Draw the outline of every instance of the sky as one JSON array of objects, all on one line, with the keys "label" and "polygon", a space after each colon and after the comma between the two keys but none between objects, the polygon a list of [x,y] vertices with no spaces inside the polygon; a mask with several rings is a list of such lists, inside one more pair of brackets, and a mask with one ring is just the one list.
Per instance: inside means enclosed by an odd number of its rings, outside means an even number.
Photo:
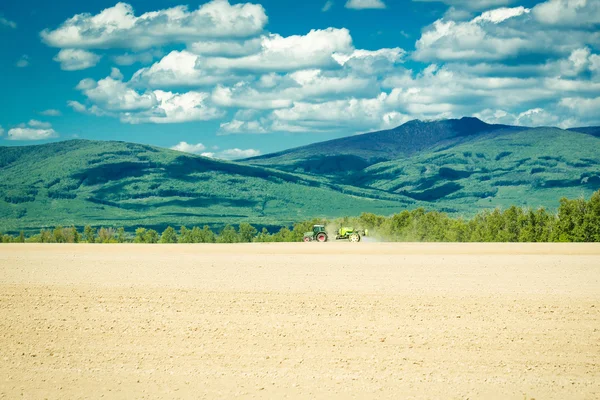
[{"label": "sky", "polygon": [[131,0],[127,2],[100,0],[48,2],[44,0],[4,0],[0,5],[0,85],[4,90],[0,100],[0,145],[25,145],[72,139],[117,140],[150,144],[227,160],[248,157],[330,139],[396,127],[412,119],[431,120],[475,116],[487,122],[527,126],[599,126],[600,120],[600,0],[271,0],[227,1]]}]

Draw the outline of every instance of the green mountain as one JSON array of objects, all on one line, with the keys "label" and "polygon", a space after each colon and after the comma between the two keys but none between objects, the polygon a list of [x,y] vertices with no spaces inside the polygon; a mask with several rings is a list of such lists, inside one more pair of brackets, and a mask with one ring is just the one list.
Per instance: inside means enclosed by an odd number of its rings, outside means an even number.
[{"label": "green mountain", "polygon": [[556,208],[561,197],[577,198],[581,196],[588,197],[600,187],[600,138],[583,133],[552,128],[535,128],[522,131],[496,133],[448,148],[441,148],[373,165],[353,175],[352,180],[356,186],[379,189],[391,193],[401,194],[416,200],[426,201],[434,208],[444,207],[450,211],[460,211],[467,207],[478,209],[497,206],[506,207],[511,205],[537,207],[542,206]]},{"label": "green mountain", "polygon": [[130,229],[139,226],[161,229],[168,225],[208,225],[217,229],[225,224],[248,222],[258,226],[274,227],[316,217],[331,218],[368,212],[386,215],[417,207],[470,216],[482,209],[515,205],[555,209],[561,197],[588,197],[600,187],[600,136],[595,127],[564,130],[556,128],[524,128],[486,124],[472,117],[457,120],[431,122],[413,121],[393,130],[355,136],[311,145],[240,162],[226,162],[140,144],[79,140],[24,147],[0,147],[0,231],[36,230],[42,227],[84,225],[124,227]]},{"label": "green mountain", "polygon": [[556,128],[529,128],[501,125],[489,125],[473,117],[433,122],[412,121],[392,130],[369,133],[315,144],[246,160],[252,165],[267,165],[282,170],[325,177],[335,182],[349,184],[361,188],[375,189],[391,194],[399,194],[420,202],[425,202],[427,208],[450,212],[471,214],[482,208],[504,207],[514,205],[556,208],[562,196],[573,198],[589,195],[600,188],[600,128],[586,127],[563,130]]},{"label": "green mountain", "polygon": [[73,140],[42,145],[18,147],[0,147],[0,231],[31,230],[59,225],[94,225],[134,227],[138,226],[155,227],[208,224],[217,227],[227,223],[238,224],[245,221],[261,226],[277,226],[314,217],[353,215],[368,210],[388,215],[412,205],[416,202],[404,196],[368,188],[364,189],[330,182],[318,177],[303,176],[244,164],[220,161],[170,150],[132,143]]},{"label": "green mountain", "polygon": [[255,165],[274,166],[281,170],[305,173],[338,176],[361,170],[370,165],[399,158],[403,158],[442,147],[449,147],[474,140],[497,132],[511,132],[525,129],[503,125],[490,125],[476,118],[466,118],[427,122],[417,120],[411,121],[393,129],[352,136],[318,143],[252,158],[245,160],[249,164]]}]

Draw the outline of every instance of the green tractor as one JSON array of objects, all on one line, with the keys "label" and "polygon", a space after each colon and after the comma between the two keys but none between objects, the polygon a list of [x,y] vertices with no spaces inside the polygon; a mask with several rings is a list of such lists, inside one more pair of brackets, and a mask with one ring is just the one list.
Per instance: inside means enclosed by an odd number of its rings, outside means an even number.
[{"label": "green tractor", "polygon": [[[367,230],[361,231],[348,227],[340,227],[335,237],[336,240],[347,240],[351,242],[360,242],[361,236],[365,236],[369,233]],[[318,242],[324,242],[328,241],[328,235],[325,229],[325,225],[313,225],[313,231],[304,233],[303,240],[305,242],[317,241]]]}]

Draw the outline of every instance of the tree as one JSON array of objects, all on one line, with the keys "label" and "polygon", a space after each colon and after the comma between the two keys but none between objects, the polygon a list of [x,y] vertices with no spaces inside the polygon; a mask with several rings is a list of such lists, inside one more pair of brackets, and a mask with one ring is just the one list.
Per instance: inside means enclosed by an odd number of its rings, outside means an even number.
[{"label": "tree", "polygon": [[101,227],[98,233],[97,241],[100,243],[117,243],[116,237],[116,233],[115,229],[111,227],[107,228]]},{"label": "tree", "polygon": [[181,226],[180,228],[179,243],[193,243],[192,230],[187,229],[185,226]]},{"label": "tree", "polygon": [[120,243],[125,243],[126,241],[126,236],[125,231],[123,227],[119,227],[117,231],[117,242]]},{"label": "tree", "polygon": [[588,205],[585,217],[585,224],[589,231],[588,237],[590,241],[600,242],[600,189],[592,195]]},{"label": "tree", "polygon": [[231,225],[227,224],[220,233],[217,238],[217,243],[235,243],[239,242],[239,237],[237,233]]},{"label": "tree", "polygon": [[158,232],[152,229],[150,229],[145,232],[144,239],[144,243],[152,243],[150,244],[158,243],[160,238]]},{"label": "tree", "polygon": [[137,228],[135,232],[134,243],[145,243],[146,233],[147,230],[144,228],[139,227],[141,228]]},{"label": "tree", "polygon": [[73,239],[73,243],[79,243],[81,239],[81,237],[75,226],[72,226],[71,229],[71,231]]},{"label": "tree", "polygon": [[17,242],[20,243],[24,243],[25,241],[25,235],[23,230],[21,230],[17,239]]},{"label": "tree", "polygon": [[91,227],[92,226],[87,225],[84,229],[84,238],[87,243],[95,243],[96,229]]},{"label": "tree", "polygon": [[253,241],[258,232],[257,229],[248,223],[244,222],[239,225],[238,234],[240,243],[241,242],[248,243]]},{"label": "tree", "polygon": [[177,234],[174,228],[168,226],[163,232],[160,239],[160,243],[171,244],[177,243]]},{"label": "tree", "polygon": [[66,239],[63,232],[63,227],[61,226],[57,226],[53,231],[54,242],[57,243],[65,243],[66,241]]}]

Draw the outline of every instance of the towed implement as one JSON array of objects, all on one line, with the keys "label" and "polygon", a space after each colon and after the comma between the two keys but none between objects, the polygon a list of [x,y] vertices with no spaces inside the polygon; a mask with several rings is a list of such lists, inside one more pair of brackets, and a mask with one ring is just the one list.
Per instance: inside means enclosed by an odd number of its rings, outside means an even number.
[{"label": "towed implement", "polygon": [[[360,231],[350,227],[340,227],[335,236],[335,240],[347,240],[351,242],[360,242],[361,236],[367,236],[368,232],[367,230]],[[329,236],[326,231],[324,225],[313,225],[313,231],[304,233],[303,240],[305,242],[317,241],[318,242],[325,242],[329,240]]]}]

